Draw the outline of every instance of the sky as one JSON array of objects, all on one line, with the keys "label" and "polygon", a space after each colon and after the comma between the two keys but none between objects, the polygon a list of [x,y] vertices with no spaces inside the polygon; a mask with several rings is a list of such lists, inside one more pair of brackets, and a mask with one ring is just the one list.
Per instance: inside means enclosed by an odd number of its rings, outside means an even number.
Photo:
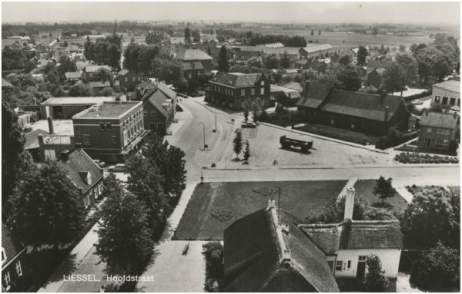
[{"label": "sky", "polygon": [[454,2],[349,2],[289,2],[170,2],[138,2],[134,3],[122,2],[80,2],[76,3],[68,2],[2,2],[2,23],[17,22],[80,22],[125,20],[154,21],[168,20],[177,21],[218,21],[228,22],[232,21],[255,22],[273,21],[315,23],[402,23],[460,25],[460,2]]}]

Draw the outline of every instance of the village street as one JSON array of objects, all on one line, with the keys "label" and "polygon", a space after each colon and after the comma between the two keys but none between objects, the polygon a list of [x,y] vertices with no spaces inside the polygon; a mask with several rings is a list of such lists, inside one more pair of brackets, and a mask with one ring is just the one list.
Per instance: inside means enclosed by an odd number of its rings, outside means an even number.
[{"label": "village street", "polygon": [[[168,220],[168,224],[161,239],[155,248],[153,260],[142,276],[153,276],[153,282],[139,282],[136,290],[142,292],[189,291],[202,292],[205,279],[205,261],[201,252],[204,241],[172,241],[172,236],[181,219],[196,185],[200,180],[202,170],[204,182],[229,181],[258,181],[348,179],[355,177],[365,179],[377,178],[381,175],[393,178],[394,187],[402,188],[406,185],[418,184],[459,185],[460,175],[458,165],[440,165],[414,166],[391,163],[389,155],[329,140],[316,139],[317,152],[321,159],[313,159],[303,166],[297,165],[297,159],[302,157],[299,153],[279,150],[278,142],[262,142],[252,151],[261,164],[246,166],[231,161],[233,133],[242,117],[241,113],[230,113],[212,108],[203,102],[203,98],[188,98],[180,101],[184,111],[177,113],[178,123],[175,123],[173,135],[165,136],[169,143],[181,148],[186,154],[187,185],[179,204]],[[84,292],[99,291],[101,285],[106,284],[105,264],[101,262],[95,252],[94,244],[97,240],[96,225],[74,249],[69,257],[44,286],[40,291],[45,292]],[[83,288],[80,282],[62,281],[63,274],[95,274],[102,282],[86,283]],[[258,152],[264,154],[269,150],[263,150],[265,143],[268,148],[273,148],[280,164],[271,166],[272,157],[265,161]],[[273,139],[285,132],[291,136],[306,136],[279,129],[274,129]],[[272,127],[260,125],[263,134],[270,135]],[[303,155],[306,161],[317,154]],[[217,132],[212,132],[215,128],[215,114],[217,119]],[[207,147],[204,151],[204,128]],[[216,169],[211,167],[212,163],[217,163]],[[187,245],[187,254],[182,255]],[[336,155],[329,156],[329,152]]]}]

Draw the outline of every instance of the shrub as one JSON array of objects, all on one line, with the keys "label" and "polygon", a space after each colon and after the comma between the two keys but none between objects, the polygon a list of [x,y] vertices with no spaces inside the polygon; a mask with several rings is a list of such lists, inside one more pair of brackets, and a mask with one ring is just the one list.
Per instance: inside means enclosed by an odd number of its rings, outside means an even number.
[{"label": "shrub", "polygon": [[223,245],[219,242],[209,242],[203,245],[203,250],[202,254],[205,256],[206,262],[206,273],[205,290],[211,292],[217,292],[220,290],[224,274],[223,261]]},{"label": "shrub", "polygon": [[459,146],[458,142],[454,140],[452,140],[449,145],[449,150],[452,152],[456,152]]},{"label": "shrub", "polygon": [[368,271],[367,271],[364,282],[367,291],[372,292],[383,292],[388,286],[389,280],[385,277],[380,258],[376,254],[372,254],[367,257],[366,263]]}]

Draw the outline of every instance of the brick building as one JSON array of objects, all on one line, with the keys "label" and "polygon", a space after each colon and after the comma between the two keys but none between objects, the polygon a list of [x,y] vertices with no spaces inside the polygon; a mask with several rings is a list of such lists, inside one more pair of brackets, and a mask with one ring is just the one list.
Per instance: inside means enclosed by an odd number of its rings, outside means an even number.
[{"label": "brick building", "polygon": [[263,107],[270,107],[270,83],[268,79],[264,74],[256,73],[251,74],[235,73],[228,73],[218,72],[216,76],[209,81],[209,87],[206,91],[206,100],[229,108],[239,110],[243,109],[258,98],[260,99],[260,102]]},{"label": "brick building", "polygon": [[144,129],[157,132],[161,135],[165,135],[175,116],[176,112],[176,93],[170,89],[167,85],[161,82],[157,86],[155,89],[149,91],[142,99],[143,103]]},{"label": "brick building", "polygon": [[419,144],[418,142],[419,149],[437,149],[445,151],[449,150],[449,145],[451,141],[455,140],[455,135],[457,130],[458,118],[457,113],[451,114],[431,112],[425,111],[420,122],[420,127]]},{"label": "brick building", "polygon": [[144,129],[142,102],[135,101],[119,102],[105,102],[94,106],[79,113],[73,117],[73,123],[75,140],[76,144],[81,144],[83,149],[94,159],[98,159],[107,162],[123,162],[126,155],[137,148],[142,139],[148,134]]}]

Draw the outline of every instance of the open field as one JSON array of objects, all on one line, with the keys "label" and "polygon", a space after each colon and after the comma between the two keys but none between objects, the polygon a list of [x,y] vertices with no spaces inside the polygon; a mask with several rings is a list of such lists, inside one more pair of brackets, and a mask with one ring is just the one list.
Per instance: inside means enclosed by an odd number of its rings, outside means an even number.
[{"label": "open field", "polygon": [[[355,183],[354,187],[356,190],[356,195],[361,196],[368,200],[370,205],[376,207],[381,207],[381,199],[377,196],[373,194],[373,189],[377,180],[359,180]],[[394,211],[399,212],[403,211],[408,205],[406,201],[399,193],[395,192],[394,196],[385,200],[386,206],[391,208],[392,207]]]},{"label": "open field", "polygon": [[[333,197],[339,194],[348,181],[342,180],[336,181],[295,181],[273,182],[223,182],[199,184],[196,188],[187,207],[173,238],[175,240],[223,240],[223,230],[235,220],[266,207],[269,199],[278,199],[277,193],[264,195],[256,193],[255,190],[265,190],[274,192],[281,187],[281,208],[302,221],[311,210],[320,208]],[[230,219],[220,221],[211,215],[213,213],[227,214]]]}]

